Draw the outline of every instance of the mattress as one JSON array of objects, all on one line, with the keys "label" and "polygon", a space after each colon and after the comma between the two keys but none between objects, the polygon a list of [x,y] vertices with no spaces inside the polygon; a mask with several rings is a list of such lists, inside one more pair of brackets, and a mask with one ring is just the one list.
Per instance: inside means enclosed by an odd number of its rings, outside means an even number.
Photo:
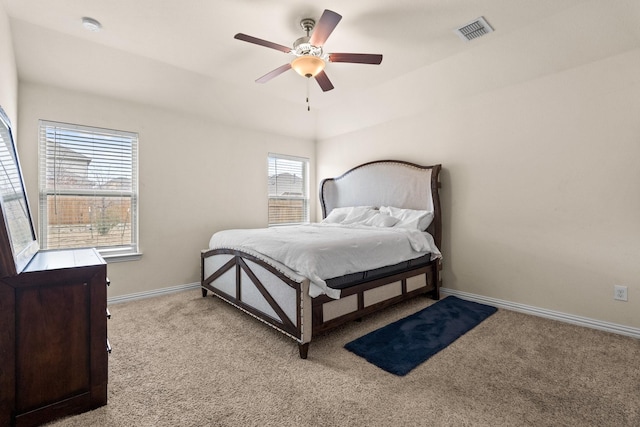
[{"label": "mattress", "polygon": [[427,266],[431,261],[430,253],[417,258],[390,265],[366,271],[348,274],[341,276],[332,278],[325,280],[328,287],[334,289],[346,289],[364,282],[384,277],[405,271],[411,269]]}]

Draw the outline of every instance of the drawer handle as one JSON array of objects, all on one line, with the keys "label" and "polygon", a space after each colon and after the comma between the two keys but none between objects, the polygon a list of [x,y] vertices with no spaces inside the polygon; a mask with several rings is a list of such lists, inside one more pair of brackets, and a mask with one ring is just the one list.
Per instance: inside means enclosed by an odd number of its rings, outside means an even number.
[{"label": "drawer handle", "polygon": [[109,286],[110,286],[110,282],[111,283],[109,278],[107,276],[106,281],[106,285]]},{"label": "drawer handle", "polygon": [[112,352],[112,348],[110,344],[109,340],[107,337],[106,344],[106,348],[108,353],[111,353]]},{"label": "drawer handle", "polygon": [[110,309],[106,308],[106,315],[107,319],[111,319],[111,315],[109,310]]}]

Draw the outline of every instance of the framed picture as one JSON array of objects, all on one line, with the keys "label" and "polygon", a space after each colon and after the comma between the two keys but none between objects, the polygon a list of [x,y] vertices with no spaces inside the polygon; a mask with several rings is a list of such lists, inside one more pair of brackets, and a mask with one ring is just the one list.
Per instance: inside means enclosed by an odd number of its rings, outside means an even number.
[{"label": "framed picture", "polygon": [[13,276],[21,273],[39,249],[27,198],[21,169],[9,119],[4,110],[0,106],[0,277]]}]

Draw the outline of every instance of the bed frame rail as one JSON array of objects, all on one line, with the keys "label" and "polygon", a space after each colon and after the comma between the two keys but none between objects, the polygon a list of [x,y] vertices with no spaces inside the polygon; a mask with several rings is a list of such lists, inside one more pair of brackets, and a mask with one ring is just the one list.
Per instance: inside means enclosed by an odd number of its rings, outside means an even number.
[{"label": "bed frame rail", "polygon": [[367,315],[418,295],[423,294],[433,299],[439,299],[439,263],[436,259],[426,266],[365,282],[342,290],[340,299],[335,300],[324,295],[314,298],[312,302],[313,318],[313,336],[323,333],[349,321],[358,320]]}]

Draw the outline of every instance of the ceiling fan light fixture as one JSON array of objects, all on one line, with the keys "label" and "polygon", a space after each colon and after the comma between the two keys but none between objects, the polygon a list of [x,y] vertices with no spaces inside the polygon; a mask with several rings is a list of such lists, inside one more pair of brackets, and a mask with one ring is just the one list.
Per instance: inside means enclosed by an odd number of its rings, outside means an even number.
[{"label": "ceiling fan light fixture", "polygon": [[299,38],[293,43],[293,49],[286,46],[261,39],[242,33],[237,33],[234,38],[243,41],[273,49],[296,57],[290,62],[286,63],[257,79],[255,83],[265,83],[287,71],[292,68],[301,76],[309,78],[313,77],[324,93],[335,88],[324,71],[327,62],[335,62],[359,64],[380,64],[382,60],[382,55],[378,54],[348,53],[324,53],[323,47],[327,39],[343,17],[332,10],[325,9],[316,25],[315,20],[308,18],[301,20],[301,26],[307,35]]},{"label": "ceiling fan light fixture", "polygon": [[291,62],[291,67],[299,74],[304,77],[314,77],[325,69],[325,61],[317,56],[308,55],[304,55],[298,57]]}]

